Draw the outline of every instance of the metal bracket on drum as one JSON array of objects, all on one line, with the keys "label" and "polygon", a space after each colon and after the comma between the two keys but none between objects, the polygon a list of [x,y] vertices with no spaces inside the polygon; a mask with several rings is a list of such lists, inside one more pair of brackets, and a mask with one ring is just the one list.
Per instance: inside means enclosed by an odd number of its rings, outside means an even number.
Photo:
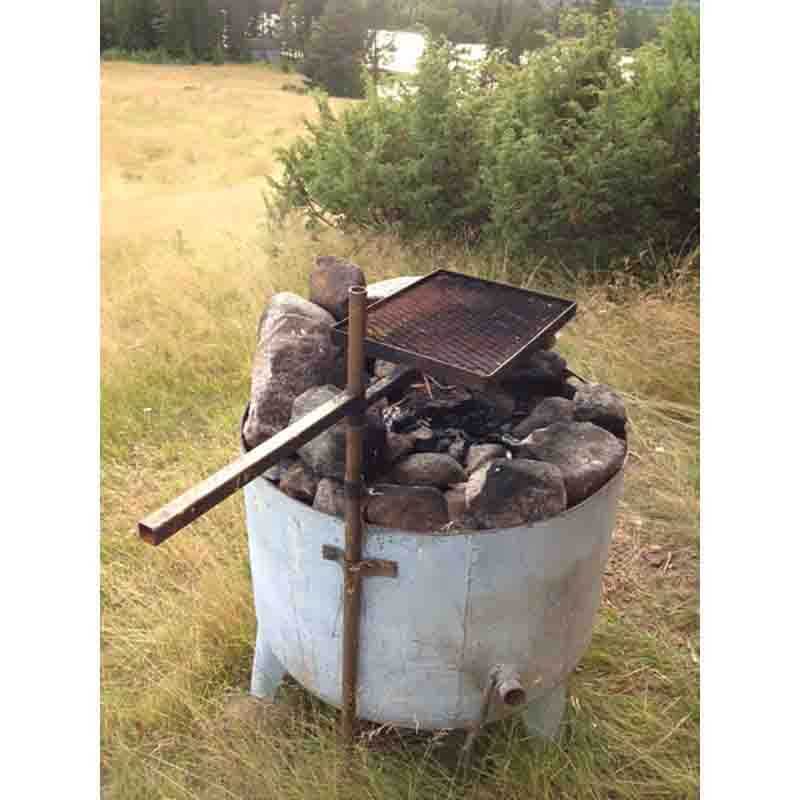
[{"label": "metal bracket on drum", "polygon": [[363,577],[381,577],[396,578],[398,574],[398,567],[397,562],[381,559],[367,559],[352,563],[348,563],[343,550],[335,545],[322,545],[322,559],[337,562],[343,570],[359,574]]}]

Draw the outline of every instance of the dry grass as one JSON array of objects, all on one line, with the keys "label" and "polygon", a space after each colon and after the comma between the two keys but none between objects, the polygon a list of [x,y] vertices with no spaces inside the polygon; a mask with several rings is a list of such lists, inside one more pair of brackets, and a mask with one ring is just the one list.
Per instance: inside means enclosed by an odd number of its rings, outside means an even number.
[{"label": "dry grass", "polygon": [[[297,221],[277,230],[261,224],[260,175],[272,168],[270,147],[297,131],[299,114],[313,112],[311,99],[278,89],[288,78],[259,67],[160,67],[114,63],[103,66],[102,435],[103,439],[102,638],[102,776],[105,798],[615,798],[685,798],[697,796],[699,722],[697,582],[699,329],[696,284],[692,274],[644,291],[623,280],[598,288],[566,277],[561,269],[539,270],[535,284],[577,294],[581,311],[558,345],[578,373],[614,384],[626,394],[632,418],[631,461],[604,594],[591,648],[572,681],[567,724],[559,744],[547,746],[528,740],[515,725],[499,726],[484,739],[474,774],[464,783],[450,766],[454,739],[383,732],[362,743],[354,769],[345,775],[336,752],[335,715],[296,687],[287,687],[279,714],[265,727],[223,725],[220,713],[230,695],[247,686],[255,630],[241,500],[230,499],[161,549],[146,548],[135,536],[135,520],[236,455],[238,417],[247,397],[256,322],[268,295],[277,288],[304,291],[308,265],[316,253],[352,256],[374,280],[390,275],[425,272],[444,263],[461,270],[510,278],[504,267],[465,250],[421,245],[411,248],[387,237],[353,238],[329,230],[313,238]],[[142,180],[127,182],[125,170],[141,172]],[[696,271],[692,255],[683,262],[688,273]]]}]

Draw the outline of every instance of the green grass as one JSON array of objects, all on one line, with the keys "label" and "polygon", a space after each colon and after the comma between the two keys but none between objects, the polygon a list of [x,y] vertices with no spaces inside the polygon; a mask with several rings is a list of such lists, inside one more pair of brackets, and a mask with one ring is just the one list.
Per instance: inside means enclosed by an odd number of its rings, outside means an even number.
[{"label": "green grass", "polygon": [[[590,798],[598,800],[698,797],[699,776],[698,516],[699,512],[699,334],[697,253],[653,262],[647,289],[621,271],[616,277],[573,269],[581,258],[535,252],[525,269],[470,249],[426,243],[403,244],[388,236],[353,237],[330,230],[312,235],[296,220],[279,229],[259,221],[261,176],[275,168],[271,149],[293,137],[303,116],[315,114],[312,98],[280,90],[288,76],[251,65],[161,67],[114,62],[102,65],[103,187],[102,294],[101,776],[104,800],[138,798],[482,798]],[[336,714],[296,686],[286,686],[274,717],[263,726],[235,725],[223,714],[227,701],[248,687],[255,626],[241,497],[229,499],[159,549],[147,547],[136,536],[136,521],[238,455],[238,422],[247,397],[257,321],[272,291],[305,291],[312,258],[322,253],[353,258],[372,280],[445,267],[576,296],[579,313],[557,345],[577,373],[612,384],[625,394],[631,417],[630,455],[625,487],[591,647],[572,678],[566,724],[559,742],[544,746],[512,723],[495,726],[479,741],[472,774],[463,779],[453,768],[460,737],[371,729],[359,745],[353,769],[345,772],[336,741]],[[142,178],[133,184],[120,178],[126,168]]]},{"label": "green grass", "polygon": [[[135,521],[237,455],[238,419],[246,400],[257,319],[271,291],[286,289],[303,292],[312,256],[325,252],[352,257],[373,280],[448,266],[497,278],[513,278],[504,265],[468,251],[427,245],[405,246],[388,237],[350,238],[331,230],[313,238],[299,224],[264,232],[226,261],[186,244],[179,254],[165,239],[160,260],[127,247],[104,251],[102,427],[103,464],[102,617],[102,777],[105,798],[461,798],[692,798],[699,793],[698,468],[698,318],[696,281],[691,274],[644,289],[629,281],[594,286],[577,280],[547,261],[534,278],[537,288],[577,295],[580,312],[558,344],[576,372],[614,385],[626,396],[631,416],[630,462],[601,608],[590,649],[572,679],[566,723],[560,741],[549,746],[527,738],[519,725],[510,722],[490,729],[479,745],[472,772],[466,779],[456,774],[453,761],[460,737],[373,730],[359,745],[353,768],[346,773],[337,747],[335,714],[294,685],[284,689],[279,713],[265,726],[233,725],[221,715],[229,696],[247,687],[255,630],[241,498],[230,499],[160,549],[145,547],[135,536]],[[670,555],[662,562],[645,558],[657,546]],[[691,273],[695,256],[688,256],[683,265]]]}]

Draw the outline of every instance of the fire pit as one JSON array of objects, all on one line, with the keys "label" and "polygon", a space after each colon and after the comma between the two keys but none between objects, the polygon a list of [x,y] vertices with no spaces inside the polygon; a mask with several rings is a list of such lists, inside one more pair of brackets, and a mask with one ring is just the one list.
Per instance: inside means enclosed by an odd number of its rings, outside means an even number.
[{"label": "fire pit", "polygon": [[[554,736],[564,710],[565,682],[589,645],[622,482],[621,471],[590,498],[558,516],[529,525],[481,531],[415,532],[370,525],[363,558],[396,563],[396,576],[371,578],[364,587],[359,674],[358,714],[361,719],[421,729],[470,728],[480,720],[484,694],[494,669],[503,664],[519,677],[519,693],[492,701],[484,722],[521,712],[532,734]],[[256,696],[273,696],[286,672],[325,702],[342,707],[341,677],[343,586],[338,564],[319,558],[323,547],[344,547],[344,523],[285,494],[265,478],[258,478],[244,488],[251,568],[258,625],[251,689]]]},{"label": "fire pit", "polygon": [[[157,545],[232,493],[243,487],[258,628],[251,689],[258,696],[273,696],[287,671],[309,691],[342,709],[343,734],[350,740],[356,718],[422,729],[469,728],[475,733],[483,723],[520,711],[531,732],[553,737],[564,710],[566,680],[589,644],[613,527],[626,450],[624,404],[609,387],[584,384],[550,348],[556,331],[575,315],[575,302],[440,270],[377,299],[381,285],[367,287],[359,268],[328,256],[319,260],[310,282],[313,303],[285,292],[274,297],[260,323],[251,401],[241,423],[242,457],[140,523],[140,535]],[[342,359],[335,342],[347,344],[347,384],[341,392]]]}]

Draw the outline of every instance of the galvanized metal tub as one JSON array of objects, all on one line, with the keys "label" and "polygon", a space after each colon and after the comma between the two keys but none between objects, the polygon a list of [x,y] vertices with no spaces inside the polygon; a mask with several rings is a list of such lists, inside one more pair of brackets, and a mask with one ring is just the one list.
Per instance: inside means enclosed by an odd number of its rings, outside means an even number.
[{"label": "galvanized metal tub", "polygon": [[[622,470],[591,497],[557,517],[526,526],[495,530],[418,533],[367,525],[363,558],[391,559],[399,564],[397,578],[373,577],[364,580],[357,716],[371,721],[421,729],[465,728],[474,725],[481,715],[482,697],[490,671],[498,664],[509,665],[518,671],[528,707],[521,709],[493,702],[486,722],[523,710],[530,726],[551,736],[563,710],[565,682],[589,645],[623,481]],[[314,695],[335,706],[341,706],[342,573],[338,563],[322,559],[322,545],[344,546],[344,523],[285,495],[264,478],[257,478],[244,488],[252,576],[258,627],[251,691],[258,696],[273,694],[285,670]]]}]

